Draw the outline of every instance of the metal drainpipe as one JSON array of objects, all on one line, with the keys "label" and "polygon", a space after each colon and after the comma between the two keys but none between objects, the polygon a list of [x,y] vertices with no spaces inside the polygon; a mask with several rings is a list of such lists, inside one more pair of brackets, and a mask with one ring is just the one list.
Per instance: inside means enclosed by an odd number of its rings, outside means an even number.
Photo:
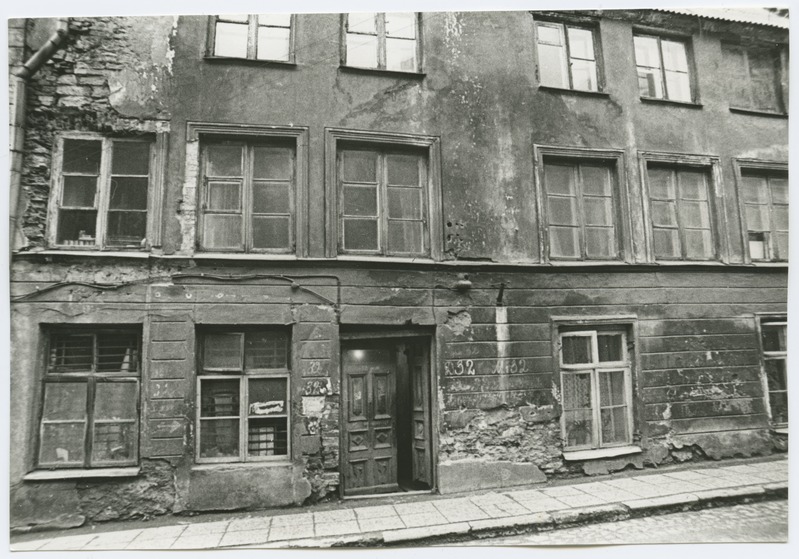
[{"label": "metal drainpipe", "polygon": [[25,131],[27,100],[27,87],[28,81],[35,73],[59,48],[68,34],[68,18],[59,18],[56,30],[46,43],[24,63],[22,67],[13,72],[12,78],[14,83],[11,114],[12,118],[10,130],[10,168],[11,174],[9,187],[10,191],[9,207],[10,223],[9,239],[11,252],[25,246],[24,236],[18,227],[20,195],[24,154]]}]

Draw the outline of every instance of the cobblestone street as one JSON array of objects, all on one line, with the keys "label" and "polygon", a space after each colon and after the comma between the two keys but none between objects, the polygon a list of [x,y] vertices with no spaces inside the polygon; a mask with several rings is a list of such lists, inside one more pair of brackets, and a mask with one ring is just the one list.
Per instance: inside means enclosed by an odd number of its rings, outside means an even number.
[{"label": "cobblestone street", "polygon": [[774,501],[647,517],[623,521],[596,524],[535,534],[470,541],[461,545],[516,546],[561,545],[644,544],[679,543],[759,543],[786,542],[788,535],[788,500]]}]

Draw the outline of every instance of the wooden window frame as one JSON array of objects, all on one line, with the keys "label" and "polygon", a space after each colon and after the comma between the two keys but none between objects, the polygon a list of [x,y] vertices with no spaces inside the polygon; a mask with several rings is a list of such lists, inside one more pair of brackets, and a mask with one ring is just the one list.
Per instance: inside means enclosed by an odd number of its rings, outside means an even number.
[{"label": "wooden window frame", "polygon": [[[685,262],[689,263],[714,262],[728,262],[728,229],[726,219],[726,199],[722,190],[723,180],[719,156],[713,156],[640,151],[639,156],[640,173],[643,191],[643,213],[645,224],[646,248],[647,262]],[[708,181],[708,195],[710,226],[714,252],[710,258],[690,259],[681,256],[674,258],[656,258],[654,251],[654,235],[651,214],[651,203],[648,170],[649,163],[683,168],[705,169]],[[681,252],[685,251],[681,236]]]},{"label": "wooden window frame", "polygon": [[[629,197],[625,155],[624,150],[610,149],[598,149],[541,145],[534,145],[534,159],[536,191],[536,208],[538,217],[539,257],[541,262],[553,264],[580,261],[603,262],[630,262],[632,257],[632,231],[629,217],[630,213]],[[548,227],[548,213],[546,209],[546,188],[544,178],[544,169],[545,161],[555,159],[577,164],[605,162],[609,166],[613,176],[612,190],[613,194],[614,220],[618,253],[615,259],[599,259],[550,257],[550,245]],[[581,226],[584,221],[584,216],[580,214]]]},{"label": "wooden window frame", "polygon": [[729,111],[734,112],[781,116],[787,116],[788,106],[788,93],[787,78],[789,71],[787,48],[785,45],[771,43],[767,44],[751,42],[738,43],[728,42],[722,42],[722,54],[729,49],[740,51],[743,56],[747,72],[747,90],[751,102],[752,96],[751,86],[752,82],[751,76],[750,51],[768,52],[775,58],[775,78],[774,89],[777,99],[777,108],[773,110],[762,109],[735,105],[733,100],[729,104]]},{"label": "wooden window frame", "polygon": [[[605,84],[600,34],[598,25],[589,23],[578,23],[546,19],[535,19],[534,24],[534,32],[539,86],[547,88],[572,90],[573,91],[591,93],[604,93]],[[540,41],[538,29],[541,25],[558,27],[564,42],[564,53],[565,59],[560,61],[562,65],[566,65],[566,74],[568,78],[568,87],[557,86],[543,83],[541,79],[541,58],[539,47]],[[594,52],[594,61],[596,68],[596,90],[575,88],[573,79],[571,63],[571,46],[568,37],[568,29],[577,29],[591,32]]]},{"label": "wooden window frame", "polygon": [[[270,327],[238,327],[222,328],[216,327],[203,329],[200,335],[197,354],[197,370],[195,390],[196,400],[195,427],[195,464],[269,462],[289,462],[292,457],[292,420],[291,413],[292,389],[291,366],[292,359],[291,338],[287,328]],[[239,423],[239,454],[235,457],[201,457],[201,411],[202,383],[217,380],[238,380],[239,390],[239,413],[235,416]],[[250,456],[248,452],[248,426],[250,415],[247,411],[248,404],[249,380],[286,379],[286,397],[284,413],[264,415],[265,418],[286,419],[286,435],[287,439],[286,454],[266,456]],[[244,365],[244,346],[246,332],[285,332],[287,339],[287,362],[285,368],[259,369],[245,370]],[[236,370],[230,369],[215,369],[205,368],[203,362],[205,337],[214,334],[241,334],[241,368]]]},{"label": "wooden window frame", "polygon": [[[307,127],[271,125],[234,125],[218,123],[187,122],[187,142],[197,143],[202,146],[206,143],[216,143],[222,140],[236,140],[245,143],[254,143],[286,140],[294,143],[294,213],[289,235],[294,239],[292,250],[258,250],[249,252],[267,257],[272,254],[295,254],[299,256],[307,256],[308,222],[308,159],[309,131]],[[244,250],[228,249],[201,249],[202,228],[201,223],[204,172],[202,166],[202,149],[197,149],[195,158],[187,152],[185,181],[183,190],[184,198],[191,201],[185,209],[195,211],[197,216],[194,237],[194,249],[205,254],[224,253],[246,254]]]},{"label": "wooden window frame", "polygon": [[[61,250],[98,251],[145,251],[161,245],[162,240],[161,213],[164,175],[163,170],[167,143],[166,133],[147,134],[137,137],[116,137],[86,132],[69,132],[59,135],[56,139],[51,166],[52,170],[51,178],[46,237],[48,247]],[[149,144],[149,164],[145,241],[143,245],[132,245],[114,244],[107,241],[107,221],[110,201],[111,165],[114,144],[124,142]],[[64,143],[70,140],[97,141],[101,143],[101,159],[94,204],[94,208],[97,212],[94,243],[82,245],[59,244],[57,240],[60,215],[62,209],[61,200],[64,184],[63,177]]]},{"label": "wooden window frame", "polygon": [[[789,392],[787,391],[771,391],[769,385],[765,365],[766,361],[771,360],[781,360],[785,361],[785,371],[786,377],[790,374],[787,364],[787,315],[783,314],[755,314],[756,333],[758,338],[758,345],[760,356],[760,377],[764,400],[764,406],[770,422],[773,428],[783,430],[788,430],[788,423],[778,423],[773,421],[770,397],[770,392]],[[764,351],[762,335],[763,327],[768,325],[776,325],[786,327],[786,351]],[[786,383],[790,379],[786,378]]]},{"label": "wooden window frame", "polygon": [[[739,221],[741,228],[741,240],[745,262],[750,264],[779,263],[787,263],[789,257],[780,255],[779,259],[773,257],[774,252],[772,236],[774,232],[773,220],[771,224],[771,234],[767,244],[768,258],[752,260],[750,253],[745,205],[743,194],[743,175],[749,172],[766,175],[787,174],[789,169],[788,163],[781,161],[775,161],[738,158],[733,160],[736,184],[736,195],[739,214]],[[769,201],[769,209],[773,205]]]},{"label": "wooden window frame", "polygon": [[427,164],[427,181],[422,185],[426,190],[425,202],[427,207],[426,226],[426,254],[422,255],[398,254],[394,258],[414,260],[431,258],[440,261],[443,257],[442,248],[443,244],[441,190],[440,141],[439,137],[390,133],[361,131],[327,128],[325,132],[326,190],[327,220],[327,240],[326,253],[327,257],[346,256],[373,256],[381,258],[393,256],[389,254],[370,251],[352,251],[344,252],[339,250],[342,231],[339,213],[340,202],[338,168],[338,155],[343,145],[356,145],[368,150],[383,151],[415,149],[425,157]]},{"label": "wooden window frame", "polygon": [[[42,388],[39,400],[38,427],[36,438],[36,467],[40,470],[101,470],[109,468],[123,468],[138,465],[140,456],[141,416],[141,382],[143,363],[141,329],[134,327],[96,327],[70,326],[69,331],[64,327],[57,327],[47,330],[44,373],[42,379]],[[83,464],[63,464],[59,462],[42,462],[41,458],[44,424],[45,387],[49,384],[62,384],[60,383],[86,384],[86,411],[84,433]],[[95,428],[94,407],[97,387],[98,383],[135,383],[136,393],[136,418],[132,421],[135,438],[132,458],[124,462],[92,461]],[[92,337],[92,361],[91,370],[83,371],[52,371],[49,358],[54,336],[65,333]],[[96,370],[98,352],[97,335],[116,333],[137,336],[136,355],[136,371],[123,372],[102,372]],[[56,423],[59,421],[51,421],[47,423]]]},{"label": "wooden window frame", "polygon": [[[365,66],[354,66],[349,64],[347,60],[347,36],[349,32],[349,19],[350,13],[342,13],[340,17],[340,63],[342,67],[368,71],[376,71],[403,74],[423,74],[423,52],[422,21],[420,12],[405,12],[414,14],[415,26],[415,45],[416,67],[413,71],[391,69],[387,67],[387,36],[385,22],[385,14],[390,12],[375,12],[377,19],[375,36],[377,40],[377,66],[373,67]],[[351,32],[356,34],[373,35],[364,33]],[[357,15],[364,15],[359,13],[353,13]]]},{"label": "wooden window frame", "polygon": [[246,60],[256,62],[296,65],[296,38],[297,14],[290,14],[289,37],[289,54],[287,59],[257,58],[258,22],[258,18],[259,14],[248,14],[248,20],[247,57],[241,57],[219,55],[215,54],[216,25],[220,17],[224,19],[224,14],[208,16],[208,24],[206,58],[210,59],[229,60]]},{"label": "wooden window frame", "polygon": [[[656,39],[657,43],[660,66],[660,75],[663,86],[664,97],[654,97],[646,95],[641,95],[639,90],[639,97],[646,101],[665,102],[683,104],[699,104],[697,72],[694,61],[692,42],[691,37],[686,35],[675,35],[644,28],[633,30],[633,60],[635,64],[636,78],[636,85],[639,65],[635,55],[635,39],[638,37]],[[685,50],[690,96],[690,100],[673,99],[668,94],[665,64],[662,45],[663,40],[682,44]]]},{"label": "wooden window frame", "polygon": [[[628,318],[603,319],[589,318],[561,318],[553,317],[553,360],[556,367],[562,410],[560,420],[561,435],[563,442],[563,451],[568,452],[631,447],[635,438],[635,428],[634,371],[637,367],[637,352],[635,348],[636,331],[635,322]],[[569,446],[566,429],[566,408],[563,399],[563,372],[567,374],[590,373],[591,381],[592,438],[593,444]],[[601,433],[601,405],[599,401],[598,376],[601,371],[620,371],[624,371],[627,439],[621,442],[603,444]],[[563,364],[562,359],[562,337],[590,336],[592,340],[592,362],[588,364]],[[624,353],[624,360],[611,362],[598,362],[597,341],[597,334],[622,334],[622,349]]]}]

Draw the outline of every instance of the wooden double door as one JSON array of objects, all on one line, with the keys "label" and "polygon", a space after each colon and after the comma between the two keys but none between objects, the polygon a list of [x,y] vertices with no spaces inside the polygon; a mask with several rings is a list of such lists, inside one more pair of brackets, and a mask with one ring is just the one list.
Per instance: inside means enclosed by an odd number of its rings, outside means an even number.
[{"label": "wooden double door", "polygon": [[358,495],[413,490],[431,489],[433,484],[431,441],[431,402],[429,338],[382,338],[350,340],[342,343],[342,483],[344,495]]}]

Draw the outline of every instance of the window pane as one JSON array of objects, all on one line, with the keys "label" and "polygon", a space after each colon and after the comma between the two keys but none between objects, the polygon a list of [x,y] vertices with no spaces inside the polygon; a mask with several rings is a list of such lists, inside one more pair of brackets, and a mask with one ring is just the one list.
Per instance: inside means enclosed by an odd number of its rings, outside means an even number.
[{"label": "window pane", "polygon": [[387,154],[386,161],[389,185],[404,186],[419,186],[419,157],[414,155]]},{"label": "window pane", "polygon": [[213,420],[200,420],[200,456],[204,458],[238,457],[239,453],[239,419],[215,419]]},{"label": "window pane", "polygon": [[654,70],[642,68],[638,68],[638,73],[639,91],[640,95],[645,97],[660,98],[664,98],[662,78],[660,70]]},{"label": "window pane", "polygon": [[572,60],[571,65],[572,80],[574,89],[590,91],[598,91],[598,83],[596,69],[596,63],[592,61]]},{"label": "window pane", "polygon": [[260,179],[290,180],[292,177],[293,150],[289,148],[255,146],[253,149],[253,178]]},{"label": "window pane", "polygon": [[672,258],[679,257],[681,254],[678,234],[676,230],[658,229],[653,230],[654,242],[654,251],[656,257]]},{"label": "window pane", "polygon": [[243,58],[247,58],[248,24],[242,24],[217,22],[215,35],[214,52],[215,56],[222,56]]},{"label": "window pane", "polygon": [[59,213],[58,231],[56,241],[58,244],[62,244],[84,246],[90,246],[95,244],[95,238],[97,214],[97,210],[61,210]]},{"label": "window pane", "polygon": [[43,464],[59,463],[64,464],[82,464],[84,460],[85,423],[81,422],[61,423],[51,424],[43,423],[40,446],[39,462]]},{"label": "window pane", "polygon": [[620,334],[598,334],[597,338],[598,350],[598,357],[600,362],[618,362],[623,360],[624,350],[622,346],[623,336]]},{"label": "window pane", "polygon": [[657,39],[652,37],[642,37],[638,36],[634,38],[635,56],[637,66],[643,66],[651,68],[660,68],[660,56]]},{"label": "window pane", "polygon": [[359,216],[377,216],[377,189],[374,187],[355,187],[345,186],[343,190],[343,211],[344,215]]},{"label": "window pane", "polygon": [[147,177],[114,177],[111,180],[109,206],[110,209],[134,210],[146,210],[149,181]]},{"label": "window pane", "polygon": [[574,198],[548,196],[549,223],[563,225],[578,225],[576,201]]},{"label": "window pane", "polygon": [[138,334],[128,333],[99,333],[97,337],[98,358],[97,359],[97,370],[103,372],[137,372],[139,364],[138,353]]},{"label": "window pane", "polygon": [[789,235],[786,233],[775,233],[774,238],[776,242],[777,258],[783,260],[787,260],[789,256]]},{"label": "window pane", "polygon": [[589,336],[562,336],[562,346],[561,351],[563,364],[584,364],[593,362],[592,357],[591,340],[593,339]]},{"label": "window pane", "polygon": [[608,226],[613,224],[613,215],[611,199],[607,198],[584,197],[583,202],[585,214],[585,225],[601,225]]},{"label": "window pane", "polygon": [[537,26],[538,40],[540,44],[542,42],[555,45],[562,45],[561,33],[561,29],[559,25],[539,23]]},{"label": "window pane", "polygon": [[411,39],[386,38],[386,67],[390,70],[410,72],[414,72],[417,70],[416,55],[416,41]]},{"label": "window pane", "polygon": [[64,139],[63,146],[63,153],[62,170],[66,173],[77,173],[93,175],[99,175],[101,158],[101,149],[102,143],[98,140],[88,140]]},{"label": "window pane", "polygon": [[411,39],[415,39],[416,15],[413,13],[385,13],[385,20],[386,34],[390,37],[399,37]]},{"label": "window pane", "polygon": [[115,175],[148,175],[149,171],[150,143],[140,142],[128,142],[120,141],[113,143],[112,168],[111,173]]},{"label": "window pane", "polygon": [[708,200],[706,179],[706,175],[703,172],[679,171],[680,193],[680,197],[684,199],[699,200]]},{"label": "window pane", "polygon": [[348,29],[351,32],[366,33],[376,34],[376,23],[377,13],[350,13],[348,16]]},{"label": "window pane", "polygon": [[688,68],[686,48],[684,43],[666,40],[662,40],[661,44],[663,51],[664,70],[670,71],[689,72]]},{"label": "window pane", "polygon": [[788,178],[784,177],[777,177],[773,176],[769,178],[769,184],[771,192],[771,199],[774,204],[788,204],[789,188]]},{"label": "window pane", "polygon": [[417,254],[423,252],[423,224],[418,221],[389,221],[388,226],[388,250],[392,253],[413,253]]},{"label": "window pane", "polygon": [[284,14],[261,14],[257,16],[259,25],[265,25],[283,27],[290,27],[291,21],[291,13],[286,13]]},{"label": "window pane", "polygon": [[787,206],[785,207],[773,207],[772,213],[774,224],[775,229],[779,231],[787,231],[788,229],[789,214]]},{"label": "window pane", "polygon": [[647,172],[649,183],[650,197],[658,199],[676,199],[676,194],[673,178],[674,174],[670,169],[655,167],[649,167]]},{"label": "window pane", "polygon": [[701,259],[713,257],[714,252],[713,248],[711,232],[707,230],[685,230],[684,234],[686,254],[686,258],[699,258]]},{"label": "window pane", "polygon": [[752,205],[746,205],[746,218],[748,231],[768,231],[770,228],[770,222],[768,210],[768,206]]},{"label": "window pane", "polygon": [[574,167],[570,166],[549,164],[545,164],[544,169],[544,176],[547,193],[554,194],[575,195],[575,182]]},{"label": "window pane", "polygon": [[253,184],[253,201],[252,212],[257,214],[260,213],[290,213],[290,185],[286,183],[271,183],[256,181]]},{"label": "window pane", "polygon": [[225,15],[219,15],[216,17],[220,20],[236,22],[243,23],[248,23],[249,17],[247,14],[227,14]]},{"label": "window pane", "polygon": [[586,446],[593,446],[593,423],[591,410],[575,410],[565,412],[565,435],[567,447]]},{"label": "window pane", "polygon": [[751,87],[753,102],[753,108],[766,111],[775,111],[779,110],[778,93],[775,84],[771,78],[765,80],[759,79],[751,82]]},{"label": "window pane", "polygon": [[550,228],[550,253],[552,257],[581,257],[578,237],[579,233],[579,229],[572,227],[560,227],[554,226]]},{"label": "window pane", "polygon": [[567,28],[569,47],[570,53],[572,58],[578,58],[586,60],[594,60],[593,34],[592,30],[576,28]]},{"label": "window pane", "polygon": [[387,189],[388,197],[388,218],[415,219],[422,219],[422,209],[421,190],[414,188],[402,188],[390,187]]},{"label": "window pane", "polygon": [[344,235],[344,250],[378,250],[379,246],[378,241],[377,220],[355,219],[343,219]]},{"label": "window pane", "polygon": [[283,378],[276,378],[274,379],[250,379],[248,386],[249,393],[248,412],[249,415],[280,415],[288,413],[287,400],[287,379]]},{"label": "window pane", "polygon": [[[565,409],[570,410],[580,408],[589,408],[592,406],[591,385],[590,373],[564,373],[562,376],[563,405]],[[570,337],[564,339],[575,339]]]},{"label": "window pane", "polygon": [[666,87],[669,99],[679,101],[691,102],[692,100],[689,77],[687,73],[679,73],[666,71]]},{"label": "window pane", "polygon": [[672,202],[651,201],[652,221],[655,226],[677,226],[676,213],[676,204]]},{"label": "window pane", "polygon": [[253,217],[252,221],[253,233],[253,247],[259,249],[286,249],[290,248],[290,217]]},{"label": "window pane", "polygon": [[604,409],[601,410],[602,433],[602,444],[624,443],[628,441],[627,430],[627,407],[618,407],[620,408]]},{"label": "window pane", "polygon": [[611,227],[604,228],[594,227],[587,227],[585,232],[586,254],[589,258],[603,258],[601,257],[615,258],[617,254],[615,235],[615,229]]},{"label": "window pane", "polygon": [[49,372],[60,371],[90,371],[93,369],[94,355],[94,338],[90,335],[81,335],[55,334],[51,337],[50,346]]},{"label": "window pane", "polygon": [[745,58],[742,49],[723,44],[723,67],[728,76],[727,85],[729,89],[730,105],[740,107],[747,107],[751,104],[749,94],[749,87],[750,77],[747,70]]},{"label": "window pane", "polygon": [[361,35],[348,33],[346,39],[347,43],[346,52],[346,64],[349,66],[369,68],[376,68],[378,64],[377,59],[377,46],[378,44],[377,37],[373,35]]},{"label": "window pane", "polygon": [[[600,398],[600,406],[605,407],[625,404],[625,375],[624,371],[598,371],[598,379]],[[622,336],[613,336],[620,340]],[[609,359],[613,361],[617,361],[620,359]]]},{"label": "window pane", "polygon": [[778,392],[776,393],[770,393],[769,398],[771,414],[771,419],[776,423],[788,423],[788,405],[787,392]]},{"label": "window pane", "polygon": [[94,207],[97,187],[97,177],[91,176],[64,176],[63,181],[62,206],[69,207],[90,208]]},{"label": "window pane", "polygon": [[134,420],[138,418],[137,405],[138,401],[137,392],[138,383],[132,382],[98,382],[95,389],[94,420]]},{"label": "window pane", "polygon": [[203,379],[201,382],[201,403],[200,416],[204,418],[226,417],[239,416],[239,378],[233,379],[215,380]]},{"label": "window pane", "polygon": [[784,359],[769,359],[764,361],[764,364],[769,391],[787,390],[787,379]]},{"label": "window pane", "polygon": [[241,370],[242,366],[241,349],[241,342],[242,334],[238,333],[230,334],[207,334],[204,338],[204,368],[209,369],[213,368],[218,369]]},{"label": "window pane", "polygon": [[250,418],[248,424],[248,455],[253,456],[262,456],[283,455],[287,455],[288,443],[287,419],[283,418]]},{"label": "window pane", "polygon": [[365,182],[376,183],[376,170],[377,154],[373,152],[359,151],[343,151],[342,154],[343,167],[342,178],[344,182]]},{"label": "window pane", "polygon": [[566,71],[564,46],[556,46],[539,43],[538,47],[539,59],[539,67],[541,84],[547,86],[567,88],[569,86]]},{"label": "window pane", "polygon": [[757,203],[761,204],[768,203],[769,195],[769,189],[766,177],[754,175],[742,175],[742,196],[745,203]]},{"label": "window pane", "polygon": [[73,420],[82,421],[86,419],[87,383],[45,383],[44,392],[44,403],[42,415],[43,420]]},{"label": "window pane", "polygon": [[208,182],[208,189],[207,210],[228,210],[239,211],[241,208],[241,202],[240,198],[241,190],[241,183],[237,182]]},{"label": "window pane", "polygon": [[286,28],[265,27],[261,26],[258,29],[256,57],[263,60],[273,60],[288,61],[290,57],[290,29]]},{"label": "window pane", "polygon": [[238,146],[217,145],[207,147],[207,175],[214,177],[227,176],[238,177],[242,176],[242,147]]},{"label": "window pane", "polygon": [[707,202],[692,202],[682,201],[681,206],[682,222],[685,227],[694,228],[704,228],[706,229],[710,227],[709,211]]},{"label": "window pane", "polygon": [[774,325],[762,324],[762,337],[763,351],[771,352],[778,351],[786,351],[786,327],[782,325]]},{"label": "window pane", "polygon": [[245,367],[247,370],[256,369],[267,369],[288,368],[288,338],[284,333],[278,332],[259,332],[245,334]]},{"label": "window pane", "polygon": [[750,232],[748,236],[748,242],[750,258],[753,260],[762,260],[766,259],[766,248],[765,233],[752,233]]},{"label": "window pane", "polygon": [[138,430],[135,422],[102,422],[94,424],[94,432],[92,444],[92,463],[115,462],[126,463],[135,460]]}]

